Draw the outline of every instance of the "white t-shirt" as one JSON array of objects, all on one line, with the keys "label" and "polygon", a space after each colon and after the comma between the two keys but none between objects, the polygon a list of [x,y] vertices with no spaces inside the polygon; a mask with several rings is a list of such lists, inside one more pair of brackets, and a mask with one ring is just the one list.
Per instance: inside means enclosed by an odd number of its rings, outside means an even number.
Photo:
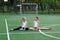
[{"label": "white t-shirt", "polygon": [[23,22],[22,23],[22,27],[24,27],[24,29],[27,25],[27,21]]},{"label": "white t-shirt", "polygon": [[34,21],[34,27],[38,27],[38,23],[39,25],[38,21]]}]

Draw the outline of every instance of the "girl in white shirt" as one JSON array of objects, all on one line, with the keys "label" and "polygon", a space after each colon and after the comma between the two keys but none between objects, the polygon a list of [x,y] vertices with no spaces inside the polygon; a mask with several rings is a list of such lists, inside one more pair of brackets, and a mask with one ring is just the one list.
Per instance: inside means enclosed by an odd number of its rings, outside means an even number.
[{"label": "girl in white shirt", "polygon": [[37,16],[34,18],[33,27],[34,29],[32,30],[39,30],[39,20]]},{"label": "girl in white shirt", "polygon": [[23,17],[21,22],[21,26],[14,29],[11,29],[11,31],[20,30],[28,30],[27,25],[27,21],[26,17]]},{"label": "girl in white shirt", "polygon": [[37,16],[35,18],[34,16],[33,27],[34,28],[28,28],[31,30],[39,30],[39,20]]},{"label": "girl in white shirt", "polygon": [[51,30],[51,28],[39,28],[39,19],[36,15],[36,17],[34,17],[33,28],[30,28],[30,30]]}]

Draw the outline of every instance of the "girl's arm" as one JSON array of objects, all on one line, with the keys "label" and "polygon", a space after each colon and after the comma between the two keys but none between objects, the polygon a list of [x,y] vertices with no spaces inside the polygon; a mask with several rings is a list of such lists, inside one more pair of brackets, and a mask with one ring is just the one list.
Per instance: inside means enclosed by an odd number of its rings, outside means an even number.
[{"label": "girl's arm", "polygon": [[22,21],[21,19],[20,24],[22,27]]},{"label": "girl's arm", "polygon": [[38,27],[40,27],[40,21],[38,19]]},{"label": "girl's arm", "polygon": [[26,20],[26,26],[25,26],[26,28],[28,24]]}]

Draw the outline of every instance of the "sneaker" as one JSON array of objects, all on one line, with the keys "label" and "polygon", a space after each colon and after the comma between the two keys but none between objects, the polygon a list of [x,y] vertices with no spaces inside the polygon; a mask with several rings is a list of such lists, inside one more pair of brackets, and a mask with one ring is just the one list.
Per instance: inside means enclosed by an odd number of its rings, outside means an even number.
[{"label": "sneaker", "polygon": [[12,28],[10,31],[14,31]]}]

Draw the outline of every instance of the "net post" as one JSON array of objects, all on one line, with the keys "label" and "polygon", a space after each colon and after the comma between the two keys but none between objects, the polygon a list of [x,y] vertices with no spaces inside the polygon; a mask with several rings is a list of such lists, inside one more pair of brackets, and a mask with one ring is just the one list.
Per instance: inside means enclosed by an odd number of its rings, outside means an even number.
[{"label": "net post", "polygon": [[20,4],[20,14],[22,14],[22,4]]},{"label": "net post", "polygon": [[36,4],[36,15],[38,15],[38,4]]}]

